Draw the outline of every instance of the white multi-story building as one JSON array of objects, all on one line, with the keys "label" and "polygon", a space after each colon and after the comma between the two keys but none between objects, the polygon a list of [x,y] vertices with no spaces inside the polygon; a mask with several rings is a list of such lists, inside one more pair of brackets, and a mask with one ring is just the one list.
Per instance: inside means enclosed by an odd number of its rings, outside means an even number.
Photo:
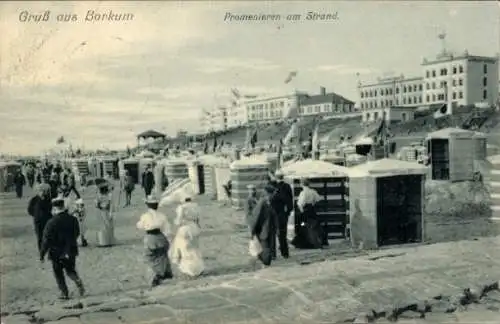
[{"label": "white multi-story building", "polygon": [[356,110],[355,103],[333,92],[327,94],[325,87],[320,87],[320,94],[311,96],[309,95],[304,95],[300,101],[299,116],[307,116],[320,115],[329,118],[343,118],[359,116],[360,112]]},{"label": "white multi-story building", "polygon": [[270,122],[284,119],[297,117],[300,101],[300,99],[306,95],[300,92],[296,92],[292,94],[252,99],[244,102],[242,104],[247,113],[247,119],[248,123]]},{"label": "white multi-story building", "polygon": [[494,105],[498,99],[498,57],[490,57],[469,55],[467,51],[462,55],[455,55],[444,51],[434,59],[424,59],[422,64],[424,77],[424,87],[423,98],[425,104],[431,104],[447,102],[446,92],[448,92],[452,106],[461,106],[472,105],[481,103],[483,104]]},{"label": "white multi-story building", "polygon": [[201,113],[200,120],[200,124],[203,132],[208,133],[206,132],[226,130],[228,127],[228,108],[219,106],[210,111],[203,109]]},{"label": "white multi-story building", "polygon": [[227,111],[228,123],[228,128],[234,128],[246,125],[248,122],[248,115],[245,103],[240,100],[236,100],[231,104],[233,105],[229,107]]},{"label": "white multi-story building", "polygon": [[395,106],[400,107],[417,107],[423,104],[423,77],[412,77],[408,78],[403,75],[395,77],[378,78],[376,83],[362,84],[358,86],[360,101],[359,107],[361,108],[363,122],[370,122],[382,118],[384,109]]}]

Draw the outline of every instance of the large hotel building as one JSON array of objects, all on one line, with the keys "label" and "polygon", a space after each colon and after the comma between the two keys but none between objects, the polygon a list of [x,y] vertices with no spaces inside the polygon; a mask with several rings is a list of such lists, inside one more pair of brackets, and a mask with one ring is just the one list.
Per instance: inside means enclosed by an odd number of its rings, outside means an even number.
[{"label": "large hotel building", "polygon": [[498,57],[473,56],[466,52],[461,55],[454,55],[445,51],[435,58],[431,59],[424,59],[422,63],[422,76],[408,78],[402,75],[397,77],[385,78],[379,78],[375,83],[358,85],[359,92],[360,106],[362,113],[362,121],[367,122],[374,121],[380,118],[389,110],[395,108],[401,110],[405,107],[413,107],[428,106],[432,104],[446,103],[450,100],[452,107],[479,104],[495,105],[498,101]]}]

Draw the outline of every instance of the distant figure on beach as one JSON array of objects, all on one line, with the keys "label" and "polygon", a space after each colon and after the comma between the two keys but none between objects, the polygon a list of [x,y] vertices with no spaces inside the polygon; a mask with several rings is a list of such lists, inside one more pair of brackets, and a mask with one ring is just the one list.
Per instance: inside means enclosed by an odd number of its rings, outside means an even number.
[{"label": "distant figure on beach", "polygon": [[133,177],[131,176],[129,171],[125,169],[125,173],[122,180],[122,187],[125,194],[125,207],[130,206],[132,193],[135,188],[135,185]]},{"label": "distant figure on beach", "polygon": [[266,185],[263,196],[259,200],[253,211],[251,229],[251,236],[252,238],[256,237],[261,245],[262,251],[258,257],[265,267],[271,265],[272,259],[272,252],[271,248],[275,237],[273,232],[273,228],[277,228],[277,216],[271,205],[271,198],[275,191],[274,186]]},{"label": "distant figure on beach", "polygon": [[68,198],[72,191],[73,192],[74,192],[77,199],[80,199],[80,194],[76,188],[76,179],[74,174],[69,167],[63,172],[62,177],[62,184],[64,189],[63,192],[63,196]]},{"label": "distant figure on beach", "polygon": [[29,185],[32,189],[35,181],[35,173],[36,169],[34,167],[32,163],[28,163],[26,167],[26,177],[28,181],[28,185]]},{"label": "distant figure on beach", "polygon": [[26,183],[26,180],[23,174],[21,169],[20,169],[18,170],[17,170],[13,178],[13,181],[15,188],[17,198],[21,199],[23,195],[23,188]]},{"label": "distant figure on beach", "polygon": [[50,173],[49,183],[51,190],[50,189],[51,194],[51,198],[54,198],[58,196],[58,192],[60,185],[60,178],[56,172],[54,171],[52,171],[51,175]]},{"label": "distant figure on beach", "polygon": [[97,233],[99,247],[108,247],[113,245],[115,241],[114,232],[114,221],[112,213],[112,194],[109,189],[109,182],[102,182],[98,187],[98,192],[96,201],[96,205],[101,221],[101,230]]},{"label": "distant figure on beach", "polygon": [[151,167],[149,164],[146,168],[146,169],[142,175],[142,184],[145,194],[146,197],[150,196],[153,189],[155,185],[155,181],[153,171],[152,173]]},{"label": "distant figure on beach", "polygon": [[43,232],[46,225],[52,216],[52,206],[50,193],[50,189],[49,184],[43,183],[36,186],[36,194],[29,202],[27,211],[29,215],[33,217],[33,220],[38,250],[40,253],[41,248]]},{"label": "distant figure on beach", "polygon": [[42,247],[40,253],[40,260],[43,264],[47,252],[52,265],[52,267],[58,287],[61,293],[60,298],[64,300],[69,299],[69,293],[64,274],[65,271],[68,277],[75,282],[79,290],[80,296],[84,296],[85,289],[82,281],[78,275],[76,269],[76,258],[78,255],[77,239],[80,234],[79,224],[77,219],[69,214],[64,205],[64,199],[58,197],[52,201],[53,216],[48,222],[43,232]]},{"label": "distant figure on beach", "polygon": [[86,213],[84,204],[83,200],[80,198],[75,201],[75,207],[72,213],[72,217],[73,216],[78,220],[80,229],[80,238],[82,247],[84,247],[88,246],[88,243],[85,237],[86,229]]},{"label": "distant figure on beach", "polygon": [[171,252],[171,258],[173,263],[177,264],[181,273],[189,278],[193,278],[201,275],[204,271],[205,267],[199,243],[199,237],[201,233],[201,229],[199,222],[200,211],[198,205],[194,202],[190,196],[186,195],[183,197],[184,203],[177,208],[177,217],[175,223],[177,229]]},{"label": "distant figure on beach", "polygon": [[141,216],[139,221],[136,225],[138,229],[145,231],[144,246],[146,262],[151,268],[154,274],[153,279],[151,283],[151,287],[156,287],[164,280],[173,278],[171,266],[168,254],[170,246],[167,236],[170,235],[171,228],[166,216],[157,210],[158,209],[159,201],[155,198],[150,196],[145,201],[148,210]]}]

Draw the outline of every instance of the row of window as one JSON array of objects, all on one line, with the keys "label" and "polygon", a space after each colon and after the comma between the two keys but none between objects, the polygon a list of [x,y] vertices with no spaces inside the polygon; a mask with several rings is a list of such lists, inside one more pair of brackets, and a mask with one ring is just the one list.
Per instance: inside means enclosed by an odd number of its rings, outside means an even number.
[{"label": "row of window", "polygon": [[[464,71],[464,69],[462,65],[452,67],[452,74],[463,73]],[[426,71],[426,78],[435,77],[437,76],[436,70],[430,70]],[[448,70],[447,68],[443,68],[439,70],[439,74],[440,76],[444,76],[448,75]],[[488,66],[487,64],[483,64],[483,73],[486,74],[488,73]]]},{"label": "row of window", "polygon": [[272,108],[270,109],[277,108],[282,108],[285,106],[285,102],[283,101],[279,101],[281,102],[273,102],[269,103],[259,104],[250,105],[249,107],[252,111],[265,109]]},{"label": "row of window", "polygon": [[[387,95],[392,95],[393,93],[393,89],[391,88],[386,88],[384,89],[380,89],[380,93],[376,90],[369,90],[361,92],[361,98],[368,97],[366,98],[372,97],[376,97],[379,93],[381,97],[382,96]],[[403,86],[402,88],[398,87],[395,88],[395,94],[399,94],[401,88],[403,93],[407,93],[413,92],[422,91],[422,84],[415,84],[413,85]]]},{"label": "row of window", "polygon": [[[452,72],[453,74],[462,73],[464,72],[464,69],[462,65],[457,66],[459,67],[454,66],[452,69]],[[426,78],[435,77],[437,76],[436,70],[430,70],[426,71]],[[448,75],[448,69],[444,68],[439,70],[439,75],[442,76]]]},{"label": "row of window", "polygon": [[[444,93],[438,94],[426,95],[426,103],[440,102],[446,100],[446,96]],[[422,99],[420,96],[419,98],[413,97],[413,101],[411,97],[410,97],[407,102],[406,98],[403,98],[403,104],[409,104],[422,103]],[[361,103],[361,108],[363,109],[374,108],[378,108],[378,104],[375,100],[374,102],[365,103]],[[463,99],[463,91],[453,92],[452,97],[453,100],[459,99]],[[381,108],[390,107],[394,104],[392,100],[387,100],[385,101],[381,101]],[[488,95],[487,90],[483,90],[483,100],[486,100]],[[396,99],[395,104],[398,105],[398,99]]]},{"label": "row of window", "polygon": [[[420,96],[413,96],[406,98],[405,96],[401,101],[402,105],[411,104],[417,104],[422,103],[422,97]],[[394,100],[382,100],[380,103],[380,107],[383,108],[388,107],[392,107],[394,103],[396,106],[400,104],[399,98],[397,98],[393,101]],[[361,103],[361,108],[363,109],[374,108],[378,108],[378,102],[376,101],[370,101],[372,102]]]},{"label": "row of window", "polygon": [[[374,112],[373,115],[373,120],[378,120],[380,115],[381,118],[384,115],[382,114],[378,115],[380,114],[378,112]],[[406,113],[402,113],[401,115],[401,119],[402,121],[406,121],[408,118]],[[369,120],[370,120],[371,116],[371,114],[369,113],[366,114],[366,119]]]},{"label": "row of window", "polygon": [[319,113],[323,112],[326,113],[330,112],[343,113],[353,112],[354,110],[354,106],[349,104],[335,104],[335,105],[327,103],[328,104],[321,105],[302,107],[299,108],[299,114],[306,114]]},{"label": "row of window", "polygon": [[250,119],[253,120],[259,119],[259,120],[263,119],[274,118],[282,118],[283,116],[283,111],[279,110],[276,111],[253,113],[250,115]]}]

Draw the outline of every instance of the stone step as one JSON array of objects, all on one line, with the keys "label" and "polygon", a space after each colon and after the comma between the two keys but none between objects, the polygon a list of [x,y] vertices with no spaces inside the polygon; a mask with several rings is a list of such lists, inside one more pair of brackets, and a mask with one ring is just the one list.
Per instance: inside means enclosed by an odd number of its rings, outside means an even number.
[{"label": "stone step", "polygon": [[490,175],[489,174],[490,181],[500,182],[500,170],[498,170],[494,169],[496,170],[491,170]]},{"label": "stone step", "polygon": [[491,219],[495,221],[499,221],[500,223],[500,204],[495,204],[490,207],[492,211],[492,214]]},{"label": "stone step", "polygon": [[500,193],[494,192],[496,193],[491,193],[491,201],[492,205],[500,206]]}]

